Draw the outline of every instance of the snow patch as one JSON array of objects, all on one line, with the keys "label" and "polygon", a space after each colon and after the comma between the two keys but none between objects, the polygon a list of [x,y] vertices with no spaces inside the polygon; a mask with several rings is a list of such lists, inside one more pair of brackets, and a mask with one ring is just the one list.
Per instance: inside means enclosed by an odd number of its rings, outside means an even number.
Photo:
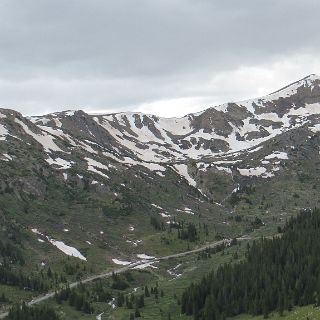
[{"label": "snow patch", "polygon": [[102,314],[97,315],[96,320],[102,320],[102,315],[105,313],[100,313]]},{"label": "snow patch", "polygon": [[153,265],[153,264],[159,261],[153,261],[151,262],[147,262],[143,264],[140,264],[134,267],[133,269],[140,269],[138,270],[144,269],[150,267],[154,269],[158,269],[159,268]]},{"label": "snow patch", "polygon": [[241,175],[246,176],[260,176],[266,172],[267,171],[266,168],[262,167],[258,167],[256,168],[241,169],[239,168],[237,169]]},{"label": "snow patch", "polygon": [[75,162],[71,161],[68,161],[61,158],[60,157],[53,159],[50,157],[45,161],[51,165],[55,165],[61,167],[58,169],[62,170],[65,169],[69,169],[72,165]]},{"label": "snow patch", "polygon": [[9,161],[13,160],[13,159],[10,155],[6,154],[1,155],[5,158],[1,158],[0,160],[8,162]]},{"label": "snow patch", "polygon": [[15,122],[19,124],[27,134],[31,136],[40,144],[41,144],[46,152],[49,153],[52,151],[54,151],[65,152],[57,146],[54,141],[54,139],[51,135],[47,134],[37,134],[30,130],[28,126],[21,121],[19,119],[15,118]]},{"label": "snow patch", "polygon": [[104,177],[109,179],[109,176],[108,176],[104,173],[96,169],[97,168],[109,171],[109,168],[107,166],[100,163],[95,160],[86,157],[85,159],[87,162],[89,172],[90,171],[98,174]]},{"label": "snow patch", "polygon": [[173,166],[176,172],[181,176],[187,180],[188,184],[194,187],[196,187],[196,182],[189,174],[188,170],[188,166],[184,164],[176,164]]},{"label": "snow patch", "polygon": [[120,259],[112,259],[113,262],[118,265],[127,265],[131,264],[131,262],[119,260]]},{"label": "snow patch", "polygon": [[229,168],[218,166],[216,166],[216,169],[220,171],[224,171],[229,174],[232,174],[232,170]]},{"label": "snow patch", "polygon": [[9,135],[9,133],[5,127],[1,124],[0,125],[0,140],[5,140],[7,135]]},{"label": "snow patch", "polygon": [[43,236],[43,234],[42,233],[37,230],[39,229],[33,228],[32,227],[31,231],[36,234]]},{"label": "snow patch", "polygon": [[162,207],[155,204],[151,204],[152,206],[158,209],[163,210],[163,208]]},{"label": "snow patch", "polygon": [[320,124],[315,124],[315,125],[308,128],[314,133],[316,133],[320,131]]},{"label": "snow patch", "polygon": [[276,152],[274,152],[271,154],[265,157],[265,159],[275,159],[273,158],[281,159],[285,160],[288,159],[288,156],[286,152],[274,151]]},{"label": "snow patch", "polygon": [[143,241],[141,240],[134,240],[136,241],[132,240],[126,240],[126,242],[131,244],[135,246],[139,246],[137,245]]},{"label": "snow patch", "polygon": [[87,259],[75,248],[67,245],[63,242],[54,240],[49,237],[47,237],[48,241],[55,246],[60,250],[66,254],[80,259],[86,261]]},{"label": "snow patch", "polygon": [[[60,250],[66,254],[70,256],[76,257],[82,260],[87,260],[76,248],[66,245],[64,242],[55,240],[48,236],[44,236],[37,228],[32,228],[31,231],[36,234],[40,235],[46,238],[49,242],[55,246]],[[37,240],[41,242],[39,239]]]},{"label": "snow patch", "polygon": [[141,259],[146,260],[155,259],[155,257],[144,254],[137,254],[137,257]]},{"label": "snow patch", "polygon": [[177,278],[181,276],[183,274],[180,274],[176,272],[179,267],[183,265],[181,264],[180,264],[176,265],[176,266],[172,268],[167,270],[168,273],[175,278]]}]

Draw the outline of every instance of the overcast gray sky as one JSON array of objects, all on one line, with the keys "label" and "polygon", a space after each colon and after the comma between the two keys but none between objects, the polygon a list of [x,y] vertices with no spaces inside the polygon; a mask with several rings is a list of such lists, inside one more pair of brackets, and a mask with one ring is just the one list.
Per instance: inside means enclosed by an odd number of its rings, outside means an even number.
[{"label": "overcast gray sky", "polygon": [[0,0],[0,106],[13,108],[28,116],[69,109],[82,109],[88,112],[139,111],[165,116],[179,116],[225,102],[264,95],[311,73],[320,73],[320,38],[318,34],[320,29],[320,1],[312,0],[131,0]]}]

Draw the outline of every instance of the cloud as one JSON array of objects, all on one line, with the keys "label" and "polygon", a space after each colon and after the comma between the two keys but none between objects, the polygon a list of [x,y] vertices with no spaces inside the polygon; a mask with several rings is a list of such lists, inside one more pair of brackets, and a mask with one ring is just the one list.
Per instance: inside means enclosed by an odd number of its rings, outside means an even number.
[{"label": "cloud", "polygon": [[308,74],[318,72],[319,65],[317,56],[320,48],[319,40],[314,35],[318,28],[319,2],[310,0],[302,2],[286,0],[277,1],[247,0],[212,1],[200,0],[141,0],[137,1],[121,0],[68,0],[40,0],[30,1],[2,0],[0,6],[0,106],[16,108],[26,114],[35,114],[73,108],[89,111],[106,111],[141,110],[163,115],[181,115],[206,106],[265,93],[277,89],[276,85],[284,85]]}]

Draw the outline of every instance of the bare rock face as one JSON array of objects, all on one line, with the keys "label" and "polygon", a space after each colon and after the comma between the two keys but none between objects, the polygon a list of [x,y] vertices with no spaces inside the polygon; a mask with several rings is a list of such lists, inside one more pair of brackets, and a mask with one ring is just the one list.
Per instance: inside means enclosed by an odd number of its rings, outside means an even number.
[{"label": "bare rock face", "polygon": [[271,112],[278,114],[280,118],[281,117],[288,113],[292,108],[296,110],[300,108],[304,108],[308,104],[320,103],[320,78],[315,75],[311,75],[307,77],[281,89],[269,95],[271,99],[264,99],[266,98],[257,99],[260,104],[257,104],[256,113],[259,114]]},{"label": "bare rock face", "polygon": [[44,182],[40,179],[33,176],[27,177],[12,177],[12,179],[2,180],[0,182],[0,193],[12,193],[16,195],[19,199],[27,197],[32,197],[40,199],[44,199],[46,191],[46,186]]},{"label": "bare rock face", "polygon": [[45,183],[41,180],[34,177],[24,177],[26,178],[21,178],[17,181],[15,183],[16,188],[21,192],[30,195],[32,195],[38,198],[42,198],[43,199],[45,194],[46,188]]},{"label": "bare rock face", "polygon": [[192,127],[194,127],[197,131],[201,130],[205,133],[210,133],[214,132],[219,135],[226,137],[227,136],[232,132],[232,128],[230,125],[223,112],[215,110],[214,108],[210,108],[200,115],[194,118],[192,122]]}]

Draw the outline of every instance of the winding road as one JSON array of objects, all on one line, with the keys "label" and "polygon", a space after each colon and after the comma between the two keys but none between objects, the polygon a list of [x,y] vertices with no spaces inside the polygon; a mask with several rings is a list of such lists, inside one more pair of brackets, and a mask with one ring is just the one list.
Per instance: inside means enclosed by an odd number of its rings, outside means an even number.
[{"label": "winding road", "polygon": [[[91,282],[98,279],[104,278],[111,277],[113,273],[119,274],[125,272],[129,270],[147,263],[152,263],[164,260],[186,256],[192,254],[203,251],[209,248],[213,248],[218,246],[224,243],[227,244],[232,241],[229,239],[224,239],[219,241],[191,250],[183,252],[161,257],[149,259],[145,259],[141,261],[132,263],[124,267],[111,271],[90,276],[80,281],[74,282],[70,284],[70,288],[75,287],[81,283],[86,283]],[[48,292],[48,293],[35,298],[26,304],[30,306],[44,301],[54,297],[55,292]],[[0,314],[0,319],[4,318],[8,315],[8,311]],[[238,238],[238,240],[244,240],[244,238]]]}]

